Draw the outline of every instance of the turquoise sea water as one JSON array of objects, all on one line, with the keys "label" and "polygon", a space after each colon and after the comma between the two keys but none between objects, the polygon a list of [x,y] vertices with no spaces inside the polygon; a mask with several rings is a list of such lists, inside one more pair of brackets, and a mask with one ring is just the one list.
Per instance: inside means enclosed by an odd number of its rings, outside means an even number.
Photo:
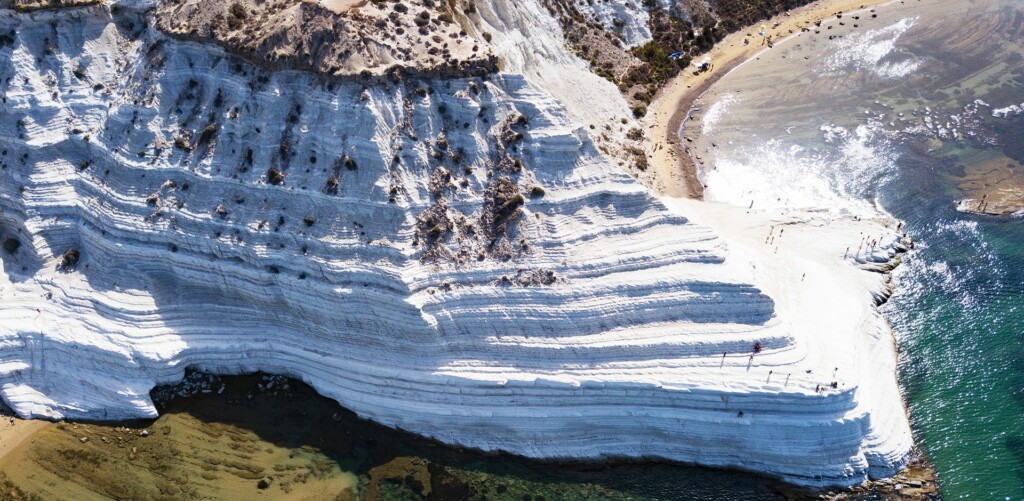
[{"label": "turquoise sea water", "polygon": [[897,218],[920,245],[897,271],[899,291],[883,309],[901,343],[900,377],[909,406],[915,436],[938,470],[944,499],[1024,499],[1024,218],[1012,216],[979,216],[956,211],[955,200],[982,195],[984,184],[1019,190],[1024,160],[1024,115],[1012,106],[1024,104],[1024,2],[1017,0],[926,0],[894,3],[838,22],[780,45],[726,77],[699,103],[698,118],[706,134],[704,175],[710,198],[741,203],[760,197],[759,206],[819,208],[856,213],[880,208]]},{"label": "turquoise sea water", "polygon": [[[1024,220],[960,215],[936,197],[891,193],[883,197],[886,206],[909,208],[897,212],[926,246],[901,271],[901,288],[886,310],[902,345],[901,375],[918,439],[931,456],[940,475],[947,499],[1024,499],[1024,293]],[[907,170],[926,168],[924,159],[907,159]]]}]

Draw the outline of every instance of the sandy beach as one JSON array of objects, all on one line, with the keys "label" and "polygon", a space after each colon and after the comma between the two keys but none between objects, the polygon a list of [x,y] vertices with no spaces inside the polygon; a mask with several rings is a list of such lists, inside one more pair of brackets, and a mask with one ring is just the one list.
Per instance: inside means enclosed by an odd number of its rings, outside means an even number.
[{"label": "sandy beach", "polygon": [[[791,36],[801,34],[801,28],[814,29],[816,21],[835,20],[838,12],[848,13],[888,3],[895,0],[820,0],[774,17],[731,34],[720,42],[708,53],[712,67],[709,71],[694,75],[692,67],[685,70],[660,91],[650,106],[645,120],[653,154],[654,187],[661,195],[702,199],[704,190],[694,162],[687,150],[685,142],[681,142],[677,135],[695,100],[731,70],[769,48],[761,43],[763,38],[756,34],[762,24],[766,26],[766,35],[776,44]],[[751,42],[744,47],[743,40],[747,39]]]},{"label": "sandy beach", "polygon": [[[888,282],[883,284],[882,274],[863,271],[870,266],[846,255],[862,235],[881,235],[881,240],[898,238],[899,221],[882,212],[867,217],[831,216],[819,211],[751,209],[719,201],[704,201],[705,188],[698,169],[697,146],[701,132],[699,126],[679,137],[682,124],[691,117],[695,103],[723,77],[740,66],[771,50],[757,33],[763,23],[774,46],[794,42],[820,28],[823,35],[827,25],[841,21],[835,15],[841,11],[845,17],[895,2],[891,0],[821,0],[728,35],[709,52],[712,69],[694,76],[692,66],[678,76],[660,92],[650,106],[646,126],[652,143],[654,180],[652,185],[668,206],[696,222],[708,226],[728,244],[732,257],[752,263],[756,283],[777,302],[780,315],[789,316],[798,344],[820,368],[834,367],[838,373],[858,372],[863,398],[876,399],[881,409],[886,401],[900,400],[896,379],[895,340],[887,322],[878,312],[874,303],[891,293]],[[922,455],[918,464],[900,473],[924,489],[913,494],[923,497],[937,489],[932,467]],[[839,321],[844,315],[849,326],[861,321],[876,325],[870,329],[836,329],[827,337],[811,334],[816,326]],[[896,422],[907,419],[905,403],[900,417],[898,408],[878,417]],[[891,487],[881,484],[869,487],[883,491]],[[876,376],[883,373],[892,373],[892,379]],[[899,264],[899,258],[884,267]],[[778,230],[784,227],[785,239]]]}]

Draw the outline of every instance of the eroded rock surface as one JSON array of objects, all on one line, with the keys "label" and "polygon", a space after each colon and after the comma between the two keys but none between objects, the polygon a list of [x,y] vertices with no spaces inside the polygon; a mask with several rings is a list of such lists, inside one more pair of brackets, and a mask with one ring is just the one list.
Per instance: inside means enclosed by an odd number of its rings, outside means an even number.
[{"label": "eroded rock surface", "polygon": [[[17,242],[0,253],[0,379],[3,398],[22,416],[116,419],[155,415],[150,388],[180,379],[188,366],[223,374],[263,371],[297,377],[362,416],[450,443],[535,457],[654,457],[749,469],[809,485],[853,484],[903,467],[912,441],[894,383],[891,337],[879,316],[862,307],[868,293],[832,296],[844,323],[783,310],[755,284],[755,270],[743,255],[732,255],[716,234],[670,209],[597,151],[582,120],[628,111],[613,85],[591,74],[566,48],[556,21],[532,1],[493,1],[469,17],[471,33],[490,33],[510,71],[457,78],[387,78],[365,82],[348,77],[359,58],[376,72],[395,61],[353,49],[348,59],[334,58],[356,39],[326,40],[324,33],[351,35],[354,8],[341,16],[312,4],[263,3],[252,34],[214,21],[232,6],[184,1],[150,5],[143,2],[21,13],[0,10],[0,32],[12,34],[0,50],[0,240]],[[831,330],[852,347],[848,380],[820,391],[836,357],[816,343]],[[297,63],[262,64],[260,57],[282,62],[293,49]],[[879,259],[892,259],[893,246],[878,246]]]},{"label": "eroded rock surface", "polygon": [[497,62],[486,41],[470,37],[455,19],[456,13],[447,1],[419,0],[361,2],[341,5],[295,0],[236,0],[221,2],[197,0],[169,0],[156,7],[154,19],[160,29],[176,37],[218,44],[253,61],[273,67],[305,69],[328,75],[380,74],[393,69],[433,75],[482,74],[495,70]]}]

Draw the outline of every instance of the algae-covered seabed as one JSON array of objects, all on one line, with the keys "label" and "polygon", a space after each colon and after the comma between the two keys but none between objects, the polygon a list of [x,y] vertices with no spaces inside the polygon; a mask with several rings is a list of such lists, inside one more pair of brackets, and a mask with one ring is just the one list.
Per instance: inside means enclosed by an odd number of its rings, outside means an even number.
[{"label": "algae-covered seabed", "polygon": [[46,500],[137,499],[340,499],[534,499],[778,499],[777,484],[770,480],[734,472],[667,464],[558,464],[453,449],[415,436],[364,421],[300,383],[288,381],[289,389],[260,390],[261,376],[226,377],[224,393],[199,394],[171,401],[156,421],[108,424],[60,423],[48,426],[0,460],[3,484],[0,499],[24,499],[32,494]]}]

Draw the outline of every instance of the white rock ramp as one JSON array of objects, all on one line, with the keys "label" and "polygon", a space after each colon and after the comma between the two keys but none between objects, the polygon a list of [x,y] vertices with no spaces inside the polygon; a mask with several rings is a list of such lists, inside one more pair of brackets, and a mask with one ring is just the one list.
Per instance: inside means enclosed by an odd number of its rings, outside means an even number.
[{"label": "white rock ramp", "polygon": [[[870,370],[852,371],[839,388],[814,391],[835,360],[815,337],[830,331],[828,316],[802,317],[757,288],[751,256],[729,253],[722,239],[659,202],[595,151],[584,129],[576,129],[561,104],[512,73],[486,79],[397,82],[323,81],[308,73],[264,71],[207,46],[174,41],[149,28],[140,15],[94,7],[20,15],[0,10],[0,32],[14,34],[0,50],[0,239],[20,242],[16,253],[0,252],[0,392],[21,417],[117,419],[155,416],[149,389],[181,378],[187,366],[225,374],[263,371],[296,377],[366,418],[459,445],[546,458],[648,457],[741,468],[808,485],[846,485],[893,473],[905,464],[911,440],[892,374],[894,360],[885,323],[865,305],[870,293],[852,290],[825,305],[841,309],[841,340],[881,361]],[[74,267],[61,267],[61,255],[70,248],[81,254]],[[521,198],[501,196],[501,189],[519,191]],[[765,379],[767,370],[792,376]]]}]

